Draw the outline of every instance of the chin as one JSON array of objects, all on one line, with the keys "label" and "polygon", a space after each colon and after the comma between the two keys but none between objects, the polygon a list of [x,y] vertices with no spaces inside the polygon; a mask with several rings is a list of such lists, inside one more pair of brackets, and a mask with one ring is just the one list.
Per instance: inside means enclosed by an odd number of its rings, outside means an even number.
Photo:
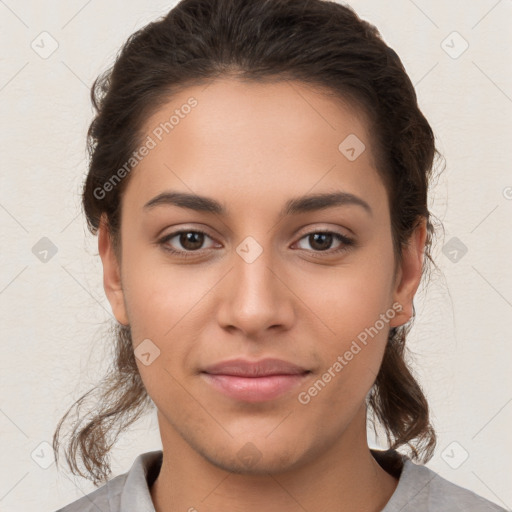
[{"label": "chin", "polygon": [[268,446],[261,452],[252,442],[248,442],[240,448],[228,453],[225,449],[221,453],[210,454],[205,451],[200,454],[213,465],[218,468],[231,473],[243,475],[266,476],[270,474],[275,474],[284,473],[294,469],[300,464],[300,455],[296,453],[291,453],[285,448],[277,451],[268,447]]}]

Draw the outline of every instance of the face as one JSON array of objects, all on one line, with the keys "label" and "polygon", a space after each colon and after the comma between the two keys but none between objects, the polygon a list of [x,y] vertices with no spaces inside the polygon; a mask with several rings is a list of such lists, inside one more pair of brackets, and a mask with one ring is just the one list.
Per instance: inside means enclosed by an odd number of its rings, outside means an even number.
[{"label": "face", "polygon": [[[335,451],[344,438],[365,438],[365,399],[378,373],[390,328],[405,323],[411,315],[412,298],[420,280],[425,230],[418,228],[396,274],[387,192],[376,168],[368,126],[357,110],[298,82],[257,84],[225,79],[183,91],[146,121],[144,140],[148,150],[131,174],[122,201],[121,230],[121,262],[115,258],[105,225],[100,229],[99,246],[104,268],[104,287],[118,322],[130,325],[138,367],[148,393],[156,405],[163,443],[180,442],[216,466],[239,472],[271,472],[297,468],[329,449]],[[279,363],[252,365],[270,359],[279,359]]]}]

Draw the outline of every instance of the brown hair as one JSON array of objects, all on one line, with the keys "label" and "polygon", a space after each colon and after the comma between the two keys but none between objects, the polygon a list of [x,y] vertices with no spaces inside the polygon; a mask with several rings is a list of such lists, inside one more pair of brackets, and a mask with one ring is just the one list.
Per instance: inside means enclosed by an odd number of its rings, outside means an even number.
[{"label": "brown hair", "polygon": [[[396,262],[400,261],[402,247],[422,219],[427,219],[426,263],[423,270],[425,274],[433,262],[430,253],[434,230],[427,204],[427,192],[437,151],[432,130],[418,106],[414,88],[397,54],[387,46],[374,26],[358,17],[350,7],[323,0],[182,0],[164,17],[147,25],[130,36],[112,67],[96,79],[90,92],[96,114],[88,130],[89,170],[83,187],[83,206],[90,231],[96,235],[102,216],[106,221],[119,258],[120,213],[122,194],[130,175],[124,177],[117,186],[104,187],[140,146],[144,121],[179,90],[227,76],[245,80],[297,80],[355,104],[371,123],[378,168],[388,192]],[[137,369],[129,326],[113,326],[115,363],[101,382],[72,405],[57,426],[52,443],[57,461],[61,426],[74,407],[78,413],[86,398],[91,400],[92,417],[84,424],[75,423],[66,452],[66,459],[73,473],[91,479],[97,486],[110,476],[109,451],[119,435],[141,416],[151,403]],[[430,421],[427,400],[405,361],[405,343],[410,323],[391,330],[380,370],[368,398],[369,411],[384,429],[391,449],[407,444],[412,458],[427,461],[432,455],[436,440]],[[84,463],[86,474],[77,466],[77,451]]]}]

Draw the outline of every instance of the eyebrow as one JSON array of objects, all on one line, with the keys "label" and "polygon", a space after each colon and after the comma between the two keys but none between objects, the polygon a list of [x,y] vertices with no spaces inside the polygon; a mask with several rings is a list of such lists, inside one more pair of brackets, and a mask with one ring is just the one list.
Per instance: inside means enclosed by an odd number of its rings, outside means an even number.
[{"label": "eyebrow", "polygon": [[[291,199],[287,201],[279,216],[282,217],[307,212],[320,210],[333,207],[349,205],[356,205],[361,207],[371,216],[373,213],[369,204],[358,196],[347,192],[339,192],[314,194]],[[220,202],[208,197],[183,192],[167,191],[156,196],[147,202],[142,209],[146,210],[150,210],[158,206],[167,205],[190,209],[195,211],[211,213],[219,215],[227,215],[227,210]]]}]

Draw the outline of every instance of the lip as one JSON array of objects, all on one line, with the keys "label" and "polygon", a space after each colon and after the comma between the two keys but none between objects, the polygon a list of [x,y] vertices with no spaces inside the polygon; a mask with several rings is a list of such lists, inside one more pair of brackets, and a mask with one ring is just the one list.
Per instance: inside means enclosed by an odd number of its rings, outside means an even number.
[{"label": "lip", "polygon": [[226,360],[204,368],[203,371],[209,374],[218,374],[245,377],[260,377],[276,375],[295,375],[307,372],[306,369],[284,360],[272,358],[267,358],[256,361],[251,361],[239,358],[238,359]]},{"label": "lip", "polygon": [[216,390],[227,396],[237,400],[248,402],[262,402],[277,398],[299,385],[311,371],[284,360],[267,358],[259,361],[250,361],[242,359],[236,359],[225,361],[207,367],[200,373],[206,382]]}]

